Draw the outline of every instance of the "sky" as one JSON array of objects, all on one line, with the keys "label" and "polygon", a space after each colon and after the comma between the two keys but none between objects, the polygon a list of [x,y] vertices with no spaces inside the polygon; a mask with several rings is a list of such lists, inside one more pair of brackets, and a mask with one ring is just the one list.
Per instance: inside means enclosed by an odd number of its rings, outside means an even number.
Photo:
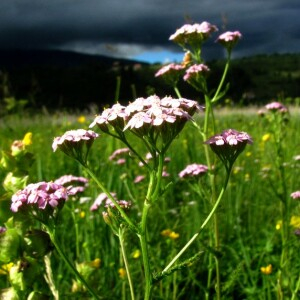
[{"label": "sky", "polygon": [[294,0],[0,0],[0,49],[55,49],[76,51],[81,53],[98,54],[124,58],[135,59],[152,63],[159,62],[164,63],[181,60],[183,56],[181,48],[169,40],[170,35],[183,25],[189,23],[199,23],[206,21],[218,27],[219,31],[204,45],[203,55],[206,60],[224,57],[224,51],[220,45],[215,42],[219,34],[228,31],[240,31],[243,37],[232,53],[234,57],[242,57],[260,54],[285,53],[300,53],[300,0]]}]

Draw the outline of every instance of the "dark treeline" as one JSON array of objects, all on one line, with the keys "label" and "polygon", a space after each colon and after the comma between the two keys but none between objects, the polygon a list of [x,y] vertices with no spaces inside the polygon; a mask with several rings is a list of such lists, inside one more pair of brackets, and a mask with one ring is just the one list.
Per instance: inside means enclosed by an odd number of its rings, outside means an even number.
[{"label": "dark treeline", "polygon": [[[151,65],[129,60],[118,59],[101,56],[84,55],[70,52],[52,51],[0,51],[0,107],[11,106],[17,106],[18,102],[22,103],[28,107],[39,108],[43,106],[52,109],[66,108],[71,109],[84,109],[93,104],[101,107],[115,102],[118,79],[120,86],[118,101],[122,103],[126,103],[136,97],[144,97],[154,93],[160,96],[170,95],[175,96],[172,88],[168,87],[161,78],[154,78],[155,73],[161,66],[157,64]],[[226,98],[237,104],[261,104],[269,101],[279,96],[286,98],[294,99],[300,95],[300,54],[290,54],[278,55],[262,55],[233,60],[228,77],[230,85]],[[215,88],[222,74],[224,61],[212,61],[207,63],[211,70],[208,80],[209,88]],[[187,98],[198,99],[201,103],[201,95],[182,81],[179,86],[183,96]]]}]

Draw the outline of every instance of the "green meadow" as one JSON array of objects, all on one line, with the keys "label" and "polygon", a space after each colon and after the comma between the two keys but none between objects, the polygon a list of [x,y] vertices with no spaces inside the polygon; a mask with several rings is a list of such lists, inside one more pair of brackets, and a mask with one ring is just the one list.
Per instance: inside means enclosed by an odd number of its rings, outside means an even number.
[{"label": "green meadow", "polygon": [[[218,257],[222,299],[299,299],[300,249],[300,202],[290,197],[291,193],[300,189],[300,107],[290,107],[283,124],[284,134],[280,142],[282,149],[280,167],[277,162],[276,141],[269,122],[256,112],[262,107],[235,108],[225,107],[215,110],[216,132],[229,128],[247,132],[253,138],[253,144],[246,147],[234,164],[226,192],[216,212],[218,220],[220,246],[216,250],[210,241],[214,222],[210,221],[195,241],[182,256],[178,262],[197,254],[197,258],[156,283],[153,288],[153,299],[214,299],[215,280],[214,257]],[[57,237],[69,259],[85,277],[100,299],[130,299],[130,291],[118,239],[103,220],[101,208],[94,212],[89,209],[101,191],[95,182],[78,163],[58,151],[54,153],[51,146],[54,138],[71,129],[82,128],[87,129],[97,111],[74,114],[44,111],[36,114],[27,113],[3,116],[0,121],[0,151],[8,151],[14,140],[22,140],[26,133],[32,132],[32,143],[27,150],[34,155],[34,161],[29,170],[28,183],[43,181],[52,181],[64,175],[82,176],[89,179],[88,188],[82,193],[67,201],[61,213],[56,230]],[[208,178],[205,174],[201,179],[180,179],[178,174],[186,165],[194,163],[205,164],[204,147],[199,131],[189,121],[173,142],[166,155],[169,159],[165,170],[168,174],[162,180],[166,190],[152,206],[148,216],[148,247],[152,273],[160,272],[197,231],[212,207],[202,194],[202,187],[208,186]],[[98,131],[100,135],[91,148],[88,159],[89,166],[110,192],[116,193],[118,198],[133,202],[129,215],[136,221],[140,215],[148,183],[147,170],[139,165],[135,155],[127,155],[122,165],[108,159],[116,149],[126,147],[119,141]],[[60,294],[60,299],[92,299],[85,287],[76,280],[56,251],[52,250],[47,256],[52,267],[52,283],[44,279],[46,271],[45,257],[40,258],[22,268],[28,268],[29,284],[23,289],[42,290],[52,300],[51,286],[55,286]],[[136,299],[143,299],[144,281],[142,260],[138,237],[128,230],[124,238]],[[14,214],[9,210],[11,196],[1,187],[0,227]],[[0,288],[3,292],[13,284],[8,276],[10,265],[1,263]],[[281,236],[283,199],[289,203],[285,217],[288,221],[286,241],[283,246]],[[215,189],[220,189],[226,171],[215,156],[213,163],[218,172]],[[193,116],[196,122],[201,125],[204,117],[202,112]],[[281,278],[282,298],[278,297],[278,272]],[[147,150],[137,142],[136,148],[146,156]],[[0,168],[0,177],[2,183],[8,172]],[[143,181],[134,183],[134,179],[140,175],[146,176]],[[283,270],[282,259],[285,263]]]}]

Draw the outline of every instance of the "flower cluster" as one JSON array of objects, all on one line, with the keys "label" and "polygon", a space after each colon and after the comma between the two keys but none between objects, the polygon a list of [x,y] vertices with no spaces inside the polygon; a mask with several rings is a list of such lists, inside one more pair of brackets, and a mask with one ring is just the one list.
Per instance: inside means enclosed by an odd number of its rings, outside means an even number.
[{"label": "flower cluster", "polygon": [[188,44],[193,45],[197,44],[199,45],[208,38],[209,38],[212,33],[218,31],[218,29],[216,26],[209,23],[205,21],[200,24],[196,23],[194,24],[186,24],[179,28],[175,33],[170,36],[169,40],[171,40],[180,45],[184,45]]},{"label": "flower cluster", "polygon": [[225,165],[227,169],[231,168],[234,162],[238,156],[245,148],[247,144],[252,144],[252,139],[247,133],[243,132],[239,132],[233,129],[227,129],[220,134],[216,135],[204,142],[210,145],[211,149],[216,153]]},{"label": "flower cluster", "polygon": [[274,112],[287,113],[288,111],[287,107],[282,104],[283,103],[277,102],[272,102],[268,104],[264,107],[268,110]]},{"label": "flower cluster", "polygon": [[176,86],[178,82],[184,71],[185,67],[185,65],[172,63],[164,66],[156,72],[155,77],[162,77],[166,82],[168,84],[172,86]]},{"label": "flower cluster", "polygon": [[191,119],[192,115],[197,111],[201,110],[202,108],[196,101],[185,99],[184,98],[174,99],[170,97],[165,97],[161,99],[155,95],[147,98],[138,98],[126,107],[119,104],[114,105],[109,109],[104,110],[100,116],[97,116],[91,124],[90,127],[94,127],[96,125],[104,132],[110,133],[109,126],[110,124],[112,126],[119,138],[122,138],[124,131],[129,130],[133,132],[138,136],[142,138],[147,137],[152,137],[157,134],[161,136],[164,142],[169,143],[182,129],[187,120]]},{"label": "flower cluster", "polygon": [[61,185],[57,184],[53,182],[38,182],[40,183],[30,184],[22,190],[20,190],[12,196],[12,200],[11,209],[13,212],[17,212],[24,207],[25,211],[27,207],[32,207],[44,210],[47,208],[61,208],[68,197],[68,192],[66,188]]},{"label": "flower cluster", "polygon": [[116,150],[109,156],[109,160],[111,161],[115,161],[118,165],[122,165],[122,164],[126,163],[126,158],[125,160],[124,155],[128,155],[130,153],[130,149],[128,148],[121,148]]},{"label": "flower cluster", "polygon": [[200,164],[198,164],[194,163],[194,164],[187,165],[185,169],[180,172],[179,175],[180,178],[197,177],[203,176],[208,170],[208,167],[204,165]]},{"label": "flower cluster", "polygon": [[71,130],[66,132],[60,137],[55,137],[52,146],[54,153],[58,148],[66,154],[74,158],[80,162],[84,164],[86,163],[87,156],[90,149],[95,139],[99,137],[99,135],[91,130],[77,129],[79,130]]},{"label": "flower cluster", "polygon": [[73,196],[79,193],[82,193],[88,186],[88,179],[84,177],[79,177],[71,175],[65,175],[55,180],[54,183],[61,185],[67,188],[68,194]]},{"label": "flower cluster", "polygon": [[155,77],[157,77],[165,75],[170,75],[168,74],[172,73],[178,74],[178,71],[180,71],[184,69],[184,65],[172,63],[164,66],[156,72]]},{"label": "flower cluster", "polygon": [[210,71],[210,69],[204,64],[197,64],[193,65],[187,69],[185,74],[183,78],[186,81],[190,80],[194,77],[198,75],[200,73],[204,74]]},{"label": "flower cluster", "polygon": [[230,51],[232,51],[231,50],[241,38],[242,36],[240,32],[238,31],[233,31],[235,32],[229,31],[222,34],[218,37],[217,42],[218,42],[224,46],[224,47]]},{"label": "flower cluster", "polygon": [[[100,206],[104,206],[106,208],[115,208],[115,206],[111,199],[108,198],[107,194],[103,193],[100,193],[90,208],[91,211],[95,211],[99,209]],[[127,209],[131,206],[131,202],[129,202],[125,200],[117,200],[116,195],[116,193],[111,193],[111,195],[116,201],[120,206],[122,208]]]},{"label": "flower cluster", "polygon": [[295,199],[300,199],[300,191],[298,191],[291,193],[290,197],[291,196],[293,199],[297,200]]}]

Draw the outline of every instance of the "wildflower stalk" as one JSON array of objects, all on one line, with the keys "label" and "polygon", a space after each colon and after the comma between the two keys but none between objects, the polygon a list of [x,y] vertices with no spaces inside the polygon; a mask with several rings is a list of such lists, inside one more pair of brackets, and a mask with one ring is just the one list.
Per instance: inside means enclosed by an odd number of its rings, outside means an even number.
[{"label": "wildflower stalk", "polygon": [[216,201],[211,211],[205,220],[200,227],[199,231],[192,236],[192,237],[186,244],[178,253],[172,260],[164,269],[162,272],[162,275],[168,271],[180,257],[189,247],[196,239],[200,234],[211,219],[215,213],[223,197],[225,190],[226,190],[230,175],[230,171],[226,173],[226,178],[222,188]]},{"label": "wildflower stalk", "polygon": [[121,225],[119,228],[119,233],[118,235],[121,248],[122,255],[126,271],[129,287],[130,288],[131,300],[135,300],[135,297],[133,285],[132,281],[131,274],[127,257],[124,242],[124,229]]},{"label": "wildflower stalk", "polygon": [[123,218],[131,229],[136,232],[138,232],[138,228],[136,226],[130,219],[125,212],[120,206],[111,194],[105,187],[98,179],[95,174],[91,171],[89,167],[85,165],[83,165],[83,166],[87,172],[93,179],[100,188],[107,196],[112,202],[118,210]]},{"label": "wildflower stalk", "polygon": [[56,238],[55,229],[52,230],[50,227],[45,225],[46,227],[46,229],[55,248],[60,256],[66,264],[70,271],[75,275],[76,279],[80,281],[86,288],[93,297],[94,299],[101,300],[83,277],[77,270],[68,258],[64,252]]},{"label": "wildflower stalk", "polygon": [[48,254],[44,256],[44,261],[45,265],[46,273],[44,276],[45,279],[52,293],[53,297],[55,300],[59,300],[59,291],[58,291],[53,278],[53,274],[51,266],[50,255],[51,254]]},{"label": "wildflower stalk", "polygon": [[300,276],[299,276],[295,289],[292,294],[291,300],[295,300],[297,299],[297,295],[300,288]]},{"label": "wildflower stalk", "polygon": [[152,290],[153,277],[151,272],[149,258],[147,236],[147,221],[148,213],[152,203],[156,201],[160,192],[162,175],[163,169],[164,156],[164,151],[158,154],[158,158],[153,154],[153,159],[154,163],[152,172],[150,172],[150,179],[147,194],[144,203],[141,222],[140,232],[139,237],[140,241],[143,260],[145,279],[145,291],[144,300],[147,300],[151,298]]}]

